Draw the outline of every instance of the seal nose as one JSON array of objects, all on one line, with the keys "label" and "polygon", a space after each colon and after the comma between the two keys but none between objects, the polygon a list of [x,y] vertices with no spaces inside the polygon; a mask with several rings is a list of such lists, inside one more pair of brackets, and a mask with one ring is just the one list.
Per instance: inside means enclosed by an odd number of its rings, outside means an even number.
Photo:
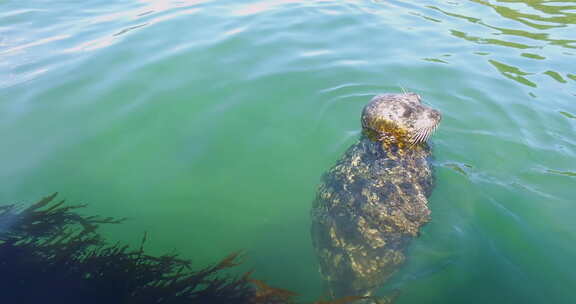
[{"label": "seal nose", "polygon": [[434,119],[439,123],[441,121],[442,117],[441,113],[438,110],[432,109],[430,116],[430,117]]}]

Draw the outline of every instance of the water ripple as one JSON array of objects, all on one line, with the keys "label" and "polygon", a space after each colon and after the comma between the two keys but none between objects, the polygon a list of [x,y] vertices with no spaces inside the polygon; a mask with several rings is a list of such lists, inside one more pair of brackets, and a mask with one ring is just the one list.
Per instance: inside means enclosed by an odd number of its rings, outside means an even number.
[{"label": "water ripple", "polygon": [[[563,84],[567,83],[566,78],[570,78],[570,71],[559,62],[570,60],[566,58],[550,58],[544,55],[549,48],[574,49],[576,41],[572,34],[573,30],[572,26],[576,24],[576,16],[573,3],[567,2],[547,3],[490,1],[477,0],[467,3],[436,3],[432,5],[424,5],[424,9],[411,6],[413,15],[438,25],[440,29],[447,29],[455,38],[462,39],[475,44],[500,47],[522,51],[513,53],[505,57],[500,56],[496,57],[491,52],[473,52],[480,55],[490,55],[488,60],[504,77],[533,88],[537,87],[536,75],[547,75],[551,80]],[[523,58],[547,61],[554,69],[524,71],[516,58]],[[426,61],[444,64],[452,62],[443,58],[433,57],[425,57]],[[564,56],[572,56],[565,52]],[[492,10],[488,14],[486,9]],[[441,18],[438,14],[446,16]]]},{"label": "water ripple", "polygon": [[[288,274],[286,281],[305,293],[319,293],[319,280],[308,240],[307,211],[320,176],[360,134],[360,109],[378,92],[416,91],[443,114],[443,122],[432,140],[438,184],[430,201],[434,215],[411,253],[410,265],[419,264],[400,286],[416,289],[414,304],[439,299],[437,292],[452,300],[459,289],[477,290],[471,279],[493,288],[531,276],[534,289],[543,288],[557,299],[574,284],[569,274],[557,279],[570,260],[571,246],[576,237],[573,215],[576,139],[575,72],[570,64],[576,57],[574,31],[576,7],[570,2],[506,1],[382,1],[288,0],[222,1],[118,0],[56,3],[41,1],[0,3],[0,134],[3,140],[0,161],[2,185],[13,196],[57,189],[86,196],[111,191],[108,197],[93,202],[122,201],[109,209],[140,213],[166,246],[197,252],[178,223],[202,223],[201,227],[214,227],[213,220],[225,218],[217,229],[198,229],[195,236],[216,241],[201,245],[208,257],[230,245],[230,225],[234,227],[238,248],[269,239],[262,247],[289,248],[286,254],[306,257],[302,273]],[[267,222],[292,228],[285,239],[253,220],[255,214],[266,214]],[[550,257],[533,253],[544,243],[550,244]],[[279,265],[273,257],[264,266],[293,268],[295,264]],[[512,295],[523,295],[524,287],[509,286]],[[478,274],[476,265],[497,265]],[[452,302],[466,302],[470,293],[458,297]],[[285,246],[286,239],[296,240],[296,246]],[[217,204],[190,204],[191,199]],[[303,272],[311,279],[299,280]]]}]

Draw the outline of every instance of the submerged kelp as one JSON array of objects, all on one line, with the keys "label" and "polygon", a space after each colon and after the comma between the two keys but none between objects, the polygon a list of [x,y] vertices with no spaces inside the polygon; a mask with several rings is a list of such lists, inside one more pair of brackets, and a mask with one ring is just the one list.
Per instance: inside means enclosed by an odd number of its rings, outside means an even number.
[{"label": "submerged kelp", "polygon": [[[217,264],[198,270],[193,270],[190,261],[168,254],[157,257],[146,254],[144,250],[145,234],[139,249],[135,249],[119,244],[109,245],[97,231],[99,224],[120,224],[124,219],[80,215],[76,210],[86,205],[65,205],[64,201],[55,202],[56,193],[26,208],[15,205],[0,206],[0,297],[0,303],[34,304],[47,302],[56,304],[73,303],[139,304],[158,303],[166,304],[215,303],[285,304],[293,303],[297,294],[287,290],[272,287],[261,281],[251,278],[249,273],[236,277],[223,274],[223,270],[235,267],[241,263],[239,253],[232,253]],[[340,304],[351,303],[361,297],[349,297],[332,301],[318,301],[313,304]]]},{"label": "submerged kelp", "polygon": [[26,208],[20,208],[14,205],[0,206],[0,303],[41,303],[47,300],[51,303],[242,303],[290,303],[294,295],[277,289],[261,292],[259,287],[253,283],[247,274],[239,277],[224,276],[221,271],[239,265],[238,253],[233,253],[215,265],[198,270],[192,270],[190,262],[175,255],[152,256],[145,253],[142,246],[136,250],[119,244],[108,245],[96,231],[99,224],[121,223],[116,219],[80,215],[76,211],[84,205],[65,206],[63,200],[54,204],[56,193]]}]

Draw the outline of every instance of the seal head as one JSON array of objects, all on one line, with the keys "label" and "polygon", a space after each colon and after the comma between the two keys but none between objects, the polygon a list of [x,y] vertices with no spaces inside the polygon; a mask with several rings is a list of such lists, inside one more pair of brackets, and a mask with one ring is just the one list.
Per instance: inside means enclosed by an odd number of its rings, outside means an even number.
[{"label": "seal head", "polygon": [[420,95],[413,93],[405,93],[403,94],[385,94],[376,96],[364,107],[361,118],[364,133],[370,138],[374,140],[383,142],[387,147],[396,145],[399,148],[410,147],[419,143],[425,142],[428,138],[437,128],[441,120],[441,113],[423,104]]}]

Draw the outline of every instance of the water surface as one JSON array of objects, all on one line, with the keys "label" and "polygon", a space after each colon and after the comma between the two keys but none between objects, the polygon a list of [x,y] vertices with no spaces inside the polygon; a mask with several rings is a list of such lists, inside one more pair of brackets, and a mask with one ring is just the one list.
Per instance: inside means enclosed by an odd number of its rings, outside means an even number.
[{"label": "water surface", "polygon": [[255,268],[254,276],[276,286],[292,289],[308,299],[322,295],[321,285],[309,234],[309,208],[321,176],[359,135],[359,112],[375,93],[409,90],[421,94],[427,103],[443,112],[444,120],[433,139],[437,186],[430,201],[433,219],[410,249],[408,264],[386,287],[403,289],[399,303],[575,303],[576,274],[572,270],[576,253],[576,203],[576,102],[576,1],[298,1],[294,0],[244,1],[161,0],[99,1],[9,1],[0,1],[0,202],[31,202],[56,190],[71,202],[88,202],[87,212],[131,219],[123,225],[104,230],[111,239],[135,243],[148,231],[150,252],[178,251],[200,265],[216,261],[235,249],[247,251],[246,269]]}]

